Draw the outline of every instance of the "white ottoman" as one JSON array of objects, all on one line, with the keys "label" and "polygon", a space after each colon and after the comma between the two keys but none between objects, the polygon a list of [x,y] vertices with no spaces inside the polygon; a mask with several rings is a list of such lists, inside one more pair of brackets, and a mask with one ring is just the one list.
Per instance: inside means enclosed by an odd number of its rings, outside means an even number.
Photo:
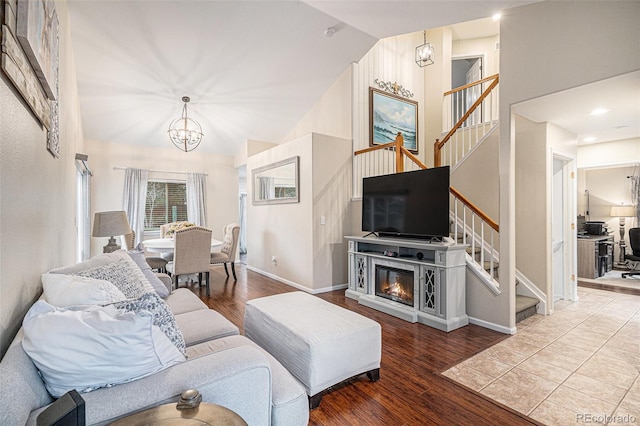
[{"label": "white ottoman", "polygon": [[270,353],[303,384],[310,399],[310,409],[318,406],[322,397],[321,392],[331,386],[350,378],[366,372],[370,380],[375,381],[379,380],[379,373],[381,354],[381,327],[377,322],[314,296],[303,292],[291,292],[247,301],[244,319],[245,335]]}]

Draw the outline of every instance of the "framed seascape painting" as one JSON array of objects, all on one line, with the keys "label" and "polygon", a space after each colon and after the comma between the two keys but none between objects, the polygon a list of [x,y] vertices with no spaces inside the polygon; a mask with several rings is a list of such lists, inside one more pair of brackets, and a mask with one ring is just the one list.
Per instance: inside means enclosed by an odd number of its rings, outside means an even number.
[{"label": "framed seascape painting", "polygon": [[417,102],[370,87],[369,98],[370,128],[370,146],[380,145],[395,141],[398,132],[401,132],[404,139],[404,146],[414,154],[418,154],[418,129],[417,125],[418,111],[418,104]]}]

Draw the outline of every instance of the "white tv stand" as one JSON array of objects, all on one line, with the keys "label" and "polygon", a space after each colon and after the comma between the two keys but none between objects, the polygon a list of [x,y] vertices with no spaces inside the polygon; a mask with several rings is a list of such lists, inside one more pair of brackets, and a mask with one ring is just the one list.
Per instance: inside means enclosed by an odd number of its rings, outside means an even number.
[{"label": "white tv stand", "polygon": [[[465,255],[466,245],[449,242],[430,242],[424,240],[378,237],[372,235],[367,237],[345,236],[348,241],[349,286],[345,295],[364,305],[411,322],[418,322],[448,332],[469,324],[466,312],[465,285],[466,264]],[[413,307],[376,295],[376,265],[402,270],[414,274],[414,288]]]}]

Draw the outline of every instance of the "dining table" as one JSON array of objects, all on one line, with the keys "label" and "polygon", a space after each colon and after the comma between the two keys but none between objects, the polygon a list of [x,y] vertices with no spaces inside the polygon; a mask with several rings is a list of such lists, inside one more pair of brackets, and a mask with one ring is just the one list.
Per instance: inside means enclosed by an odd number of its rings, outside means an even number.
[{"label": "dining table", "polygon": [[[142,243],[144,247],[148,252],[167,253],[172,253],[174,250],[174,243],[175,243],[173,238],[158,238],[145,240]],[[215,251],[218,247],[222,246],[223,242],[212,238],[211,241],[211,252]]]}]

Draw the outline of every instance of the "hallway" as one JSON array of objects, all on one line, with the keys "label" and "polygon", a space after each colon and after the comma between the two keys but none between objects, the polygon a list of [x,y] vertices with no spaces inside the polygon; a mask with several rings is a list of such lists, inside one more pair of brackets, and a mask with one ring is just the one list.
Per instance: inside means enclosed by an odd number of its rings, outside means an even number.
[{"label": "hallway", "polygon": [[519,323],[517,334],[445,371],[444,375],[482,394],[547,425],[569,425],[585,423],[604,424],[640,424],[640,296],[612,292],[578,286],[579,302],[556,302],[556,312],[550,316],[535,315]]}]

